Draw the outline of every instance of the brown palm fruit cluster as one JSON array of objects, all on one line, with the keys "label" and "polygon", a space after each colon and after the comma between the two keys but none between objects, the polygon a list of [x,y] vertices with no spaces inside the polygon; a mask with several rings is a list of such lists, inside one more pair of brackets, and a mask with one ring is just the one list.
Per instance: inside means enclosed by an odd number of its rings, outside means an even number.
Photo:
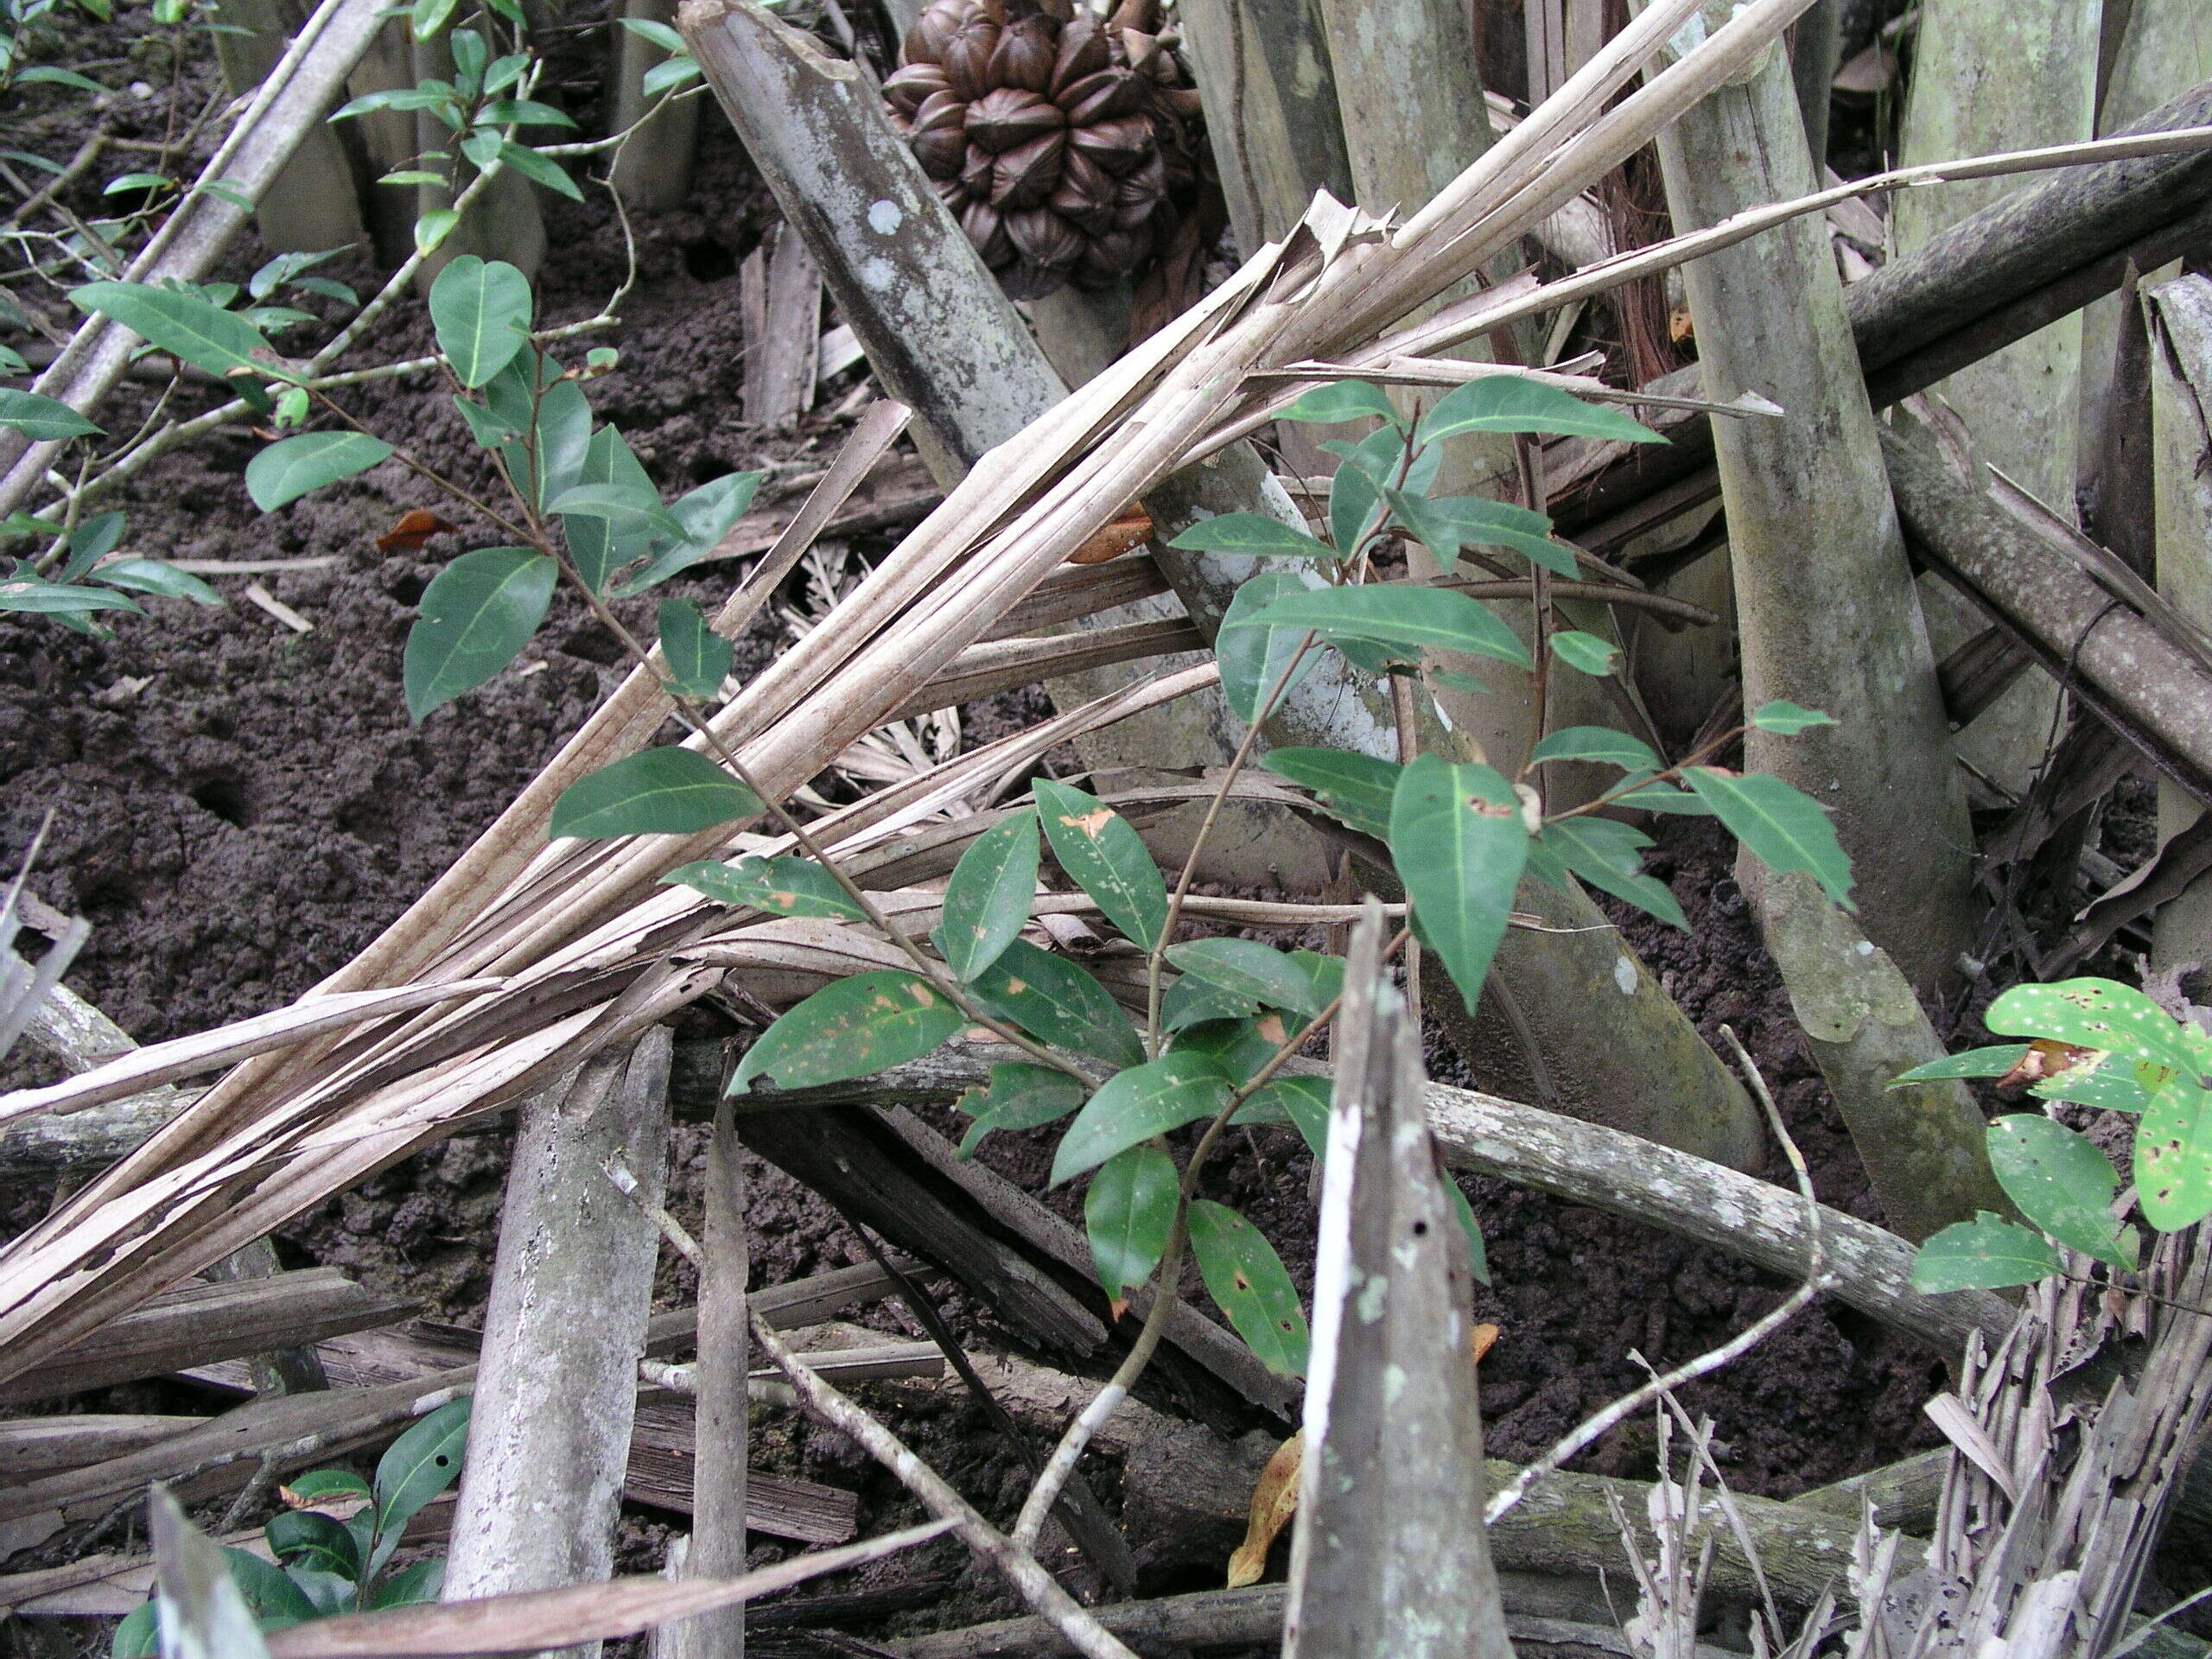
[{"label": "brown palm fruit cluster", "polygon": [[971,243],[1014,298],[1038,298],[1067,282],[1102,288],[1161,259],[1197,232],[1211,178],[1198,94],[1163,28],[1159,0],[1123,0],[1109,18],[1099,19],[1082,0],[930,0],[905,41],[901,67],[883,84],[894,120]]}]

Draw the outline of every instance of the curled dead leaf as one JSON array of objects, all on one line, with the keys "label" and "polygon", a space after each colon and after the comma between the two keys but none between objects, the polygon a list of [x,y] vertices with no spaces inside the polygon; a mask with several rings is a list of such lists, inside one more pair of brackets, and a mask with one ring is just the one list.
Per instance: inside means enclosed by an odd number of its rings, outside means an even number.
[{"label": "curled dead leaf", "polygon": [[428,509],[414,509],[403,515],[391,530],[377,539],[375,544],[379,550],[387,554],[399,552],[420,552],[434,535],[453,531],[456,527]]},{"label": "curled dead leaf", "polygon": [[1996,1080],[1995,1087],[2001,1091],[2010,1091],[2044,1081],[2094,1058],[2099,1051],[2049,1039],[2033,1040],[2019,1061]]},{"label": "curled dead leaf", "polygon": [[1302,1429],[1281,1444],[1264,1468],[1254,1489],[1247,1536],[1230,1559],[1226,1587],[1235,1590],[1258,1582],[1265,1572],[1268,1555],[1275,1539],[1295,1515],[1304,1443]]}]

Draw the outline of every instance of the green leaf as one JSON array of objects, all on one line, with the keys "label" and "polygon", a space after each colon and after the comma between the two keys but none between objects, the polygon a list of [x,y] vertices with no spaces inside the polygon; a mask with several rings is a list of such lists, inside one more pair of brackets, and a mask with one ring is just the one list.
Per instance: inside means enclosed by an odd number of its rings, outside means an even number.
[{"label": "green leaf", "polygon": [[225,602],[220,594],[203,580],[164,562],[142,558],[127,558],[99,566],[92,574],[94,580],[118,588],[163,597],[184,598],[205,607],[221,607]]},{"label": "green leaf", "polygon": [[[2086,1063],[2068,1068],[2052,1077],[2032,1086],[2029,1092],[2038,1098],[2058,1100],[2136,1116],[2148,1109],[2153,1096],[2139,1083],[2125,1057],[2107,1056],[2101,1063]],[[2163,1081],[2175,1075],[2159,1068],[2156,1075]]]},{"label": "green leaf", "polygon": [[244,371],[259,377],[296,381],[299,372],[278,362],[270,344],[249,321],[194,295],[141,284],[103,281],[73,289],[68,297],[80,310],[104,315],[146,340],[150,346],[220,378]]},{"label": "green leaf", "polygon": [[132,191],[172,189],[175,188],[173,181],[159,173],[135,172],[120,175],[105,185],[102,195],[115,195]]},{"label": "green leaf", "polygon": [[519,436],[521,429],[508,425],[488,408],[455,394],[452,400],[455,408],[461,412],[478,444],[488,451],[499,452]]},{"label": "green leaf", "polygon": [[1626,823],[1586,814],[1546,825],[1538,839],[1567,869],[1601,889],[1687,932],[1688,920],[1669,887],[1656,878],[1641,873],[1642,850],[1651,844],[1650,838]]},{"label": "green leaf", "polygon": [[1681,816],[1713,816],[1712,807],[1697,795],[1673,785],[1645,779],[1631,784],[1630,787],[1611,798],[1613,804]]},{"label": "green leaf", "polygon": [[1237,556],[1332,560],[1339,556],[1335,550],[1315,537],[1265,514],[1236,512],[1203,519],[1182,531],[1168,545],[1178,549]]},{"label": "green leaf", "polygon": [[645,568],[614,588],[615,597],[633,597],[711,555],[750,505],[763,473],[730,474],[695,488],[672,504],[668,511],[683,528],[683,537],[654,552]]},{"label": "green leaf", "polygon": [[1587,404],[1563,391],[1518,375],[1496,374],[1477,378],[1447,394],[1421,422],[1416,438],[1425,445],[1470,432],[1561,435],[1636,443],[1662,442],[1666,440],[1639,423],[1611,408]]},{"label": "green leaf", "polygon": [[708,861],[688,864],[662,878],[662,883],[684,885],[721,904],[754,908],[772,917],[824,917],[844,920],[866,920],[866,914],[822,865],[798,857],[747,857],[733,865]]},{"label": "green leaf", "polygon": [[[378,1554],[388,1557],[387,1541],[395,1546],[406,1522],[460,1478],[472,1402],[465,1397],[439,1408],[408,1429],[385,1451],[377,1467],[373,1485]],[[380,1569],[383,1561],[372,1558],[371,1571]]]},{"label": "green leaf", "polygon": [[1275,418],[1292,422],[1331,424],[1371,417],[1395,425],[1402,423],[1402,416],[1382,389],[1363,380],[1350,379],[1313,388]]},{"label": "green leaf", "polygon": [[100,435],[103,429],[58,400],[26,391],[0,388],[0,424],[16,430],[35,442],[63,441],[79,436]]},{"label": "green leaf", "polygon": [[1468,1201],[1455,1180],[1447,1174],[1442,1182],[1469,1249],[1471,1271],[1479,1283],[1488,1286],[1492,1282],[1484,1234]]},{"label": "green leaf", "polygon": [[111,90],[102,84],[75,71],[58,67],[40,65],[23,69],[15,77],[17,84],[54,84],[98,95],[106,95]]},{"label": "green leaf", "polygon": [[1050,1177],[1054,1185],[1065,1182],[1130,1147],[1190,1122],[1213,1116],[1227,1103],[1232,1090],[1229,1077],[1208,1055],[1179,1050],[1117,1073],[1093,1094],[1063,1137],[1056,1152]]},{"label": "green leaf", "polygon": [[1967,1289],[1998,1289],[2035,1283],[2061,1271],[2063,1263],[2050,1244],[2036,1232],[1983,1211],[1973,1221],[1952,1224],[1923,1243],[1912,1265],[1910,1283],[1914,1291],[1931,1294]]},{"label": "green leaf", "polygon": [[1565,631],[1549,635],[1550,646],[1559,660],[1578,671],[1594,677],[1605,677],[1615,672],[1619,654],[1618,647],[1600,637],[1580,631]]},{"label": "green leaf", "polygon": [[[451,100],[451,88],[416,87],[388,89],[365,94],[347,101],[328,118],[333,122],[383,111],[410,112],[431,108]],[[419,179],[413,175],[387,175],[378,181],[385,183],[426,181],[442,184],[446,181],[440,175],[429,175]]]},{"label": "green leaf", "polygon": [[580,387],[563,377],[556,365],[526,351],[484,388],[489,410],[499,423],[518,434],[532,431],[533,404],[530,380],[534,371],[543,382],[535,406],[536,461],[518,441],[502,445],[500,452],[523,493],[544,511],[551,499],[565,492],[582,473],[594,435],[590,406]]},{"label": "green leaf", "polygon": [[1599,762],[1618,766],[1625,770],[1657,772],[1661,762],[1649,746],[1624,733],[1604,728],[1585,726],[1564,728],[1545,736],[1531,751],[1531,761],[1537,763],[1556,760]]},{"label": "green leaf", "polygon": [[478,118],[485,124],[559,126],[574,129],[577,123],[563,111],[542,102],[526,99],[501,99],[487,104]]},{"label": "green leaf", "polygon": [[[1281,1014],[1271,1013],[1262,1016],[1212,1020],[1176,1033],[1171,1046],[1172,1052],[1189,1052],[1209,1058],[1239,1088],[1250,1082],[1281,1047],[1281,1037],[1287,1035]],[[1246,1000],[1244,1005],[1257,1012],[1256,1004]]]},{"label": "green leaf", "polygon": [[1196,977],[1182,977],[1164,990],[1161,1000],[1161,1029],[1173,1034],[1212,1022],[1241,1020],[1258,1013],[1258,1004],[1255,999],[1230,992]]},{"label": "green leaf", "polygon": [[714,631],[699,607],[690,600],[664,600],[658,607],[658,624],[660,647],[668,665],[671,689],[677,696],[698,702],[714,698],[732,670],[734,654],[731,643]]},{"label": "green leaf", "polygon": [[1250,1223],[1224,1205],[1201,1198],[1189,1205],[1188,1226],[1193,1255],[1208,1290],[1241,1337],[1267,1367],[1279,1375],[1304,1376],[1308,1356],[1309,1332],[1291,1279],[1271,1244]]},{"label": "green leaf", "polygon": [[359,1581],[363,1564],[356,1539],[345,1527],[331,1516],[311,1510],[285,1511],[270,1519],[264,1534],[273,1553],[280,1561],[335,1573]]},{"label": "green leaf", "polygon": [[1426,938],[1471,1007],[1476,1001],[1510,914],[1511,902],[1528,855],[1529,842],[1518,798],[1509,781],[1488,766],[1449,765],[1433,755],[1423,755],[1404,768],[1395,792],[1389,838],[1393,861]]},{"label": "green leaf", "polygon": [[411,718],[418,722],[433,710],[499,675],[526,645],[546,613],[559,573],[554,561],[524,548],[504,547],[475,550],[454,559],[427,586],[407,640],[403,665],[403,685]]},{"label": "green leaf", "polygon": [[1258,941],[1236,938],[1208,938],[1170,946],[1166,958],[1179,970],[1264,1006],[1288,1009],[1310,1018],[1319,1014],[1323,1004],[1313,1001],[1315,984],[1286,954]]},{"label": "green leaf", "polygon": [[1368,641],[1408,652],[1432,649],[1495,658],[1527,669],[1534,666],[1524,645],[1503,621],[1476,601],[1454,590],[1384,584],[1307,590],[1280,598],[1262,609],[1245,625],[1311,630],[1333,643],[1343,639]]},{"label": "green leaf", "polygon": [[1387,838],[1394,794],[1402,769],[1398,764],[1361,754],[1332,749],[1293,747],[1274,750],[1259,758],[1261,766],[1314,792],[1320,804],[1351,828],[1379,839]]},{"label": "green leaf", "polygon": [[311,492],[377,467],[394,454],[393,445],[366,434],[355,432],[321,432],[282,440],[256,453],[246,467],[245,483],[249,495],[264,513],[272,512]]},{"label": "green leaf", "polygon": [[514,265],[468,254],[457,257],[439,273],[429,293],[429,306],[439,347],[465,388],[474,390],[483,386],[522,350],[531,320],[532,296],[528,278]]},{"label": "green leaf", "polygon": [[956,978],[965,984],[976,979],[1015,939],[1029,918],[1036,888],[1040,856],[1036,814],[1025,810],[986,830],[963,855],[947,883],[941,924],[931,937]]},{"label": "green leaf", "polygon": [[1032,785],[1044,832],[1061,868],[1095,900],[1109,922],[1147,950],[1156,947],[1166,917],[1168,895],[1158,868],[1136,832],[1120,816],[1086,792],[1041,778]]},{"label": "green leaf", "polygon": [[2152,1097],[2140,1119],[2134,1147],[2134,1175],[2143,1215],[2158,1231],[2173,1232],[2212,1215],[2212,1096],[2187,1076],[2176,1076]]},{"label": "green leaf", "polygon": [[1819,727],[1833,727],[1838,723],[1834,718],[1820,711],[1808,709],[1787,701],[1777,700],[1764,703],[1749,717],[1748,724],[1758,729],[1782,735],[1795,735]]},{"label": "green leaf", "polygon": [[1848,857],[1841,849],[1827,812],[1811,798],[1779,779],[1765,774],[1740,775],[1717,768],[1699,766],[1684,769],[1683,779],[1737,839],[1776,872],[1802,872],[1811,874],[1832,900],[1847,910],[1856,910],[1848,895],[1853,881]]},{"label": "green leaf", "polygon": [[1995,999],[1984,1018],[1989,1029],[2000,1034],[2044,1038],[2093,1049],[2123,1053],[2133,1058],[2194,1075],[2201,1071],[2176,1021],[2142,992],[2107,979],[2081,978],[2050,984],[2015,986]]},{"label": "green leaf", "polygon": [[[1224,694],[1235,713],[1248,724],[1259,722],[1261,707],[1281,683],[1284,691],[1306,676],[1319,659],[1320,652],[1309,648],[1301,660],[1298,655],[1309,631],[1247,625],[1252,616],[1281,597],[1306,591],[1306,583],[1294,572],[1274,572],[1254,576],[1237,586],[1217,637],[1216,652]],[[1299,663],[1295,673],[1290,672],[1294,659]]]},{"label": "green leaf", "polygon": [[1332,1080],[1325,1077],[1278,1077],[1254,1094],[1231,1119],[1233,1124],[1288,1122],[1294,1126],[1318,1161],[1325,1158],[1332,1090]]},{"label": "green leaf", "polygon": [[1379,523],[1380,486],[1355,454],[1343,459],[1333,478],[1329,500],[1330,532],[1339,558],[1351,558],[1358,550],[1365,537]]},{"label": "green leaf", "polygon": [[423,213],[416,219],[414,228],[414,239],[416,251],[426,256],[435,251],[459,225],[461,216],[457,210],[448,207],[436,207]]},{"label": "green leaf", "polygon": [[498,140],[495,155],[505,165],[529,180],[580,203],[583,199],[582,191],[558,162],[536,150],[509,140]]},{"label": "green leaf", "polygon": [[1026,1063],[994,1065],[988,1090],[971,1090],[955,1104],[975,1118],[955,1154],[959,1159],[969,1159],[988,1135],[997,1130],[1023,1130],[1054,1122],[1075,1111],[1083,1103],[1085,1091],[1080,1081],[1052,1067]]},{"label": "green leaf", "polygon": [[80,578],[118,544],[127,525],[127,516],[122,512],[108,512],[83,521],[68,533],[69,556],[55,578],[65,583]]},{"label": "green leaf", "polygon": [[1992,1167],[2001,1186],[2026,1218],[2060,1243],[2126,1270],[2136,1263],[2132,1236],[2125,1236],[2108,1211],[2118,1188],[2118,1179],[2103,1154],[2084,1138],[2040,1115],[2014,1115],[1998,1119],[1987,1129],[1987,1142]]},{"label": "green leaf", "polygon": [[1078,964],[1017,938],[974,979],[969,993],[989,1012],[1046,1042],[1068,1052],[1089,1055],[1122,1068],[1141,1063],[1144,1049],[1128,1018],[1097,980]]},{"label": "green leaf", "polygon": [[110,1659],[156,1659],[160,1651],[156,1604],[150,1599],[129,1613],[117,1627],[111,1640]]},{"label": "green leaf", "polygon": [[914,974],[881,969],[836,981],[778,1019],[747,1052],[728,1089],[733,1096],[747,1093],[753,1080],[766,1075],[785,1088],[799,1088],[861,1077],[925,1056],[961,1030],[965,1017],[940,991]]},{"label": "green leaf", "polygon": [[3,344],[0,344],[0,375],[16,375],[29,372],[29,365],[19,353]]},{"label": "green leaf", "polygon": [[445,175],[421,169],[400,169],[381,175],[377,182],[381,185],[397,187],[405,186],[428,186],[446,188],[449,181]]},{"label": "green leaf", "polygon": [[1519,552],[1535,563],[1572,580],[1580,573],[1573,550],[1552,538],[1553,522],[1548,516],[1515,505],[1478,497],[1451,497],[1427,500],[1423,517],[1438,534],[1447,534],[1458,548],[1471,545],[1498,547]]},{"label": "green leaf", "polygon": [[287,1503],[312,1503],[332,1500],[372,1497],[372,1490],[369,1484],[348,1469],[327,1468],[309,1471],[284,1482],[281,1489]]},{"label": "green leaf", "polygon": [[616,537],[642,533],[681,537],[682,528],[659,503],[657,496],[648,501],[631,483],[573,483],[550,498],[547,511],[563,517],[604,522]]},{"label": "green leaf", "polygon": [[700,76],[702,72],[695,60],[685,55],[671,59],[649,69],[640,79],[640,92],[643,98],[650,99],[666,90],[683,84]]},{"label": "green leaf", "polygon": [[23,576],[0,577],[0,610],[60,616],[79,616],[93,612],[114,610],[142,613],[140,607],[124,595],[101,588],[49,582]]},{"label": "green leaf", "polygon": [[554,804],[548,838],[601,839],[649,834],[687,834],[755,816],[763,810],[760,798],[702,753],[682,748],[655,748],[611,764],[571,785]]},{"label": "green leaf", "polygon": [[668,24],[647,19],[624,16],[618,19],[622,28],[672,54],[688,53],[689,48],[680,34]]},{"label": "green leaf", "polygon": [[446,28],[455,9],[457,0],[412,0],[410,16],[410,30],[416,41],[425,41],[434,37]]},{"label": "green leaf", "polygon": [[381,1580],[371,1590],[365,1611],[373,1611],[435,1602],[440,1597],[447,1566],[446,1560],[435,1558],[419,1560]]},{"label": "green leaf", "polygon": [[1159,1263],[1172,1230],[1179,1202],[1179,1177],[1172,1158],[1157,1147],[1137,1145],[1108,1160],[1093,1177],[1085,1196],[1084,1217],[1096,1274],[1109,1301],[1120,1304],[1126,1292],[1144,1284]]},{"label": "green leaf", "polygon": [[250,1551],[226,1547],[221,1553],[231,1576],[261,1630],[270,1634],[320,1617],[319,1609],[286,1572]]},{"label": "green leaf", "polygon": [[2018,1044],[1977,1048],[1917,1066],[1899,1075],[1887,1086],[1893,1088],[1916,1084],[1951,1079],[1996,1077],[2005,1075],[2027,1054],[2028,1045]]}]

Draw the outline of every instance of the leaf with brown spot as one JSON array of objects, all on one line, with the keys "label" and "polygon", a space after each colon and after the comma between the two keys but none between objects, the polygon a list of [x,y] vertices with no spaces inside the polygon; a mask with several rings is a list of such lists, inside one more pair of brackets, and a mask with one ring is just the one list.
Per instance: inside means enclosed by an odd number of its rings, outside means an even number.
[{"label": "leaf with brown spot", "polygon": [[785,1014],[756,1040],[738,1069],[728,1092],[741,1096],[754,1077],[768,1075],[785,1088],[798,1088],[867,1076],[926,1054],[957,1033],[966,1022],[961,1013],[935,988],[912,974],[887,970],[858,975],[832,983]]},{"label": "leaf with brown spot", "polygon": [[1194,1200],[1189,1207],[1187,1223],[1192,1252],[1208,1290],[1241,1337],[1268,1369],[1281,1375],[1303,1376],[1308,1356],[1309,1333],[1294,1286],[1272,1245],[1256,1228],[1229,1207],[1209,1200]]},{"label": "leaf with brown spot", "polygon": [[709,860],[683,866],[661,879],[664,884],[685,885],[721,904],[749,907],[775,916],[830,918],[845,920],[866,920],[866,915],[822,865],[798,857],[749,857],[728,865]]},{"label": "leaf with brown spot", "polygon": [[1090,794],[1046,779],[1039,779],[1032,788],[1046,836],[1058,863],[1100,906],[1107,919],[1133,941],[1149,950],[1156,944],[1166,921],[1167,896],[1164,880],[1148,850],[1128,823]]}]

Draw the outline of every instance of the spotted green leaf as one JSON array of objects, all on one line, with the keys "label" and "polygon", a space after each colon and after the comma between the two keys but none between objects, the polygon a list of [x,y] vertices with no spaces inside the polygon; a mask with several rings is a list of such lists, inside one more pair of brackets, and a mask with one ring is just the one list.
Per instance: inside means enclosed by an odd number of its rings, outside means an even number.
[{"label": "spotted green leaf", "polygon": [[1529,842],[1516,791],[1503,777],[1488,766],[1452,765],[1427,754],[1404,767],[1395,792],[1389,838],[1393,861],[1427,939],[1471,1007],[1477,998],[1510,914],[1512,899],[1527,859]]},{"label": "spotted green leaf", "polygon": [[1317,1160],[1325,1160],[1333,1083],[1328,1077],[1277,1077],[1255,1093],[1232,1118],[1232,1124],[1287,1122],[1294,1124]]},{"label": "spotted green leaf", "polygon": [[2017,985],[1998,996],[1984,1018],[1989,1029],[1999,1034],[2044,1038],[2093,1049],[2114,1052],[2175,1071],[2194,1073],[2200,1070],[2177,1023],[2145,994],[2107,979],[2080,978],[2050,984]]},{"label": "spotted green leaf", "polygon": [[2018,1044],[1977,1048],[1923,1065],[1901,1074],[1888,1085],[1892,1088],[1940,1080],[2001,1077],[2012,1069],[2028,1052],[2028,1045]]},{"label": "spotted green leaf", "polygon": [[1973,1221],[1952,1224],[1922,1244],[1911,1268],[1911,1288],[1925,1294],[1968,1289],[1999,1289],[2034,1283],[2061,1271],[2061,1261],[2048,1242],[2037,1232],[1983,1211]]},{"label": "spotted green leaf", "polygon": [[1036,814],[1026,811],[1014,814],[979,836],[961,857],[946,887],[942,922],[931,937],[942,957],[961,982],[972,982],[1012,944],[1028,920],[1034,898],[1040,858]]},{"label": "spotted green leaf", "polygon": [[2134,1146],[2134,1175],[2144,1217],[2159,1231],[2175,1231],[2212,1215],[2212,1096],[2189,1076],[2176,1075],[2151,1098],[2140,1118]]},{"label": "spotted green leaf", "polygon": [[1164,1251],[1177,1210],[1179,1180],[1173,1161],[1166,1153],[1148,1145],[1130,1147],[1107,1161],[1093,1176],[1085,1196],[1084,1217],[1096,1274],[1109,1300],[1119,1303],[1127,1292],[1148,1280]]},{"label": "spotted green leaf", "polygon": [[1135,831],[1116,813],[1084,791],[1041,778],[1032,787],[1044,832],[1060,866],[1100,906],[1107,919],[1147,950],[1155,947],[1166,918],[1167,894],[1160,871]]},{"label": "spotted green leaf", "polygon": [[865,920],[867,915],[822,865],[798,857],[750,857],[728,864],[709,861],[687,864],[661,879],[664,883],[685,885],[720,903],[751,908],[777,917],[822,917],[844,920]]},{"label": "spotted green leaf", "polygon": [[1310,1018],[1320,1012],[1322,1004],[1313,1000],[1314,982],[1286,954],[1262,942],[1239,938],[1206,938],[1170,946],[1166,958],[1179,970],[1265,1006],[1289,1009]]},{"label": "spotted green leaf", "polygon": [[1061,1140],[1052,1164],[1052,1180],[1057,1185],[1094,1167],[1119,1153],[1189,1122],[1215,1116],[1228,1101],[1231,1086],[1228,1077],[1209,1056],[1186,1051],[1171,1052],[1156,1060],[1118,1072],[1092,1095]]},{"label": "spotted green leaf", "polygon": [[834,982],[780,1017],[757,1039],[741,1060],[728,1092],[744,1095],[754,1078],[765,1076],[785,1088],[800,1088],[866,1076],[925,1055],[957,1033],[964,1022],[961,1012],[929,982],[911,973],[887,970],[862,974]]},{"label": "spotted green leaf", "polygon": [[2000,1118],[1988,1127],[1987,1141],[1992,1167],[2001,1186],[2025,1218],[2062,1244],[2124,1269],[2135,1266],[2133,1230],[2122,1230],[2108,1213],[2119,1181],[2105,1155],[2086,1139],[2044,1116],[2022,1114]]},{"label": "spotted green leaf", "polygon": [[975,1119],[957,1149],[959,1159],[970,1158],[987,1135],[998,1130],[1021,1130],[1052,1123],[1077,1110],[1085,1096],[1083,1086],[1077,1079],[1052,1067],[1027,1063],[995,1064],[990,1070],[988,1089],[971,1090],[955,1103]]},{"label": "spotted green leaf", "polygon": [[1012,1022],[1033,1036],[1069,1052],[1089,1055],[1116,1066],[1132,1066],[1144,1060],[1143,1047],[1128,1018],[1095,977],[1077,963],[1017,938],[975,978],[969,990],[988,1011]]},{"label": "spotted green leaf", "polygon": [[1308,1327],[1288,1274],[1271,1244],[1250,1223],[1224,1205],[1201,1199],[1189,1205],[1188,1224],[1192,1252],[1208,1291],[1241,1337],[1268,1369],[1281,1375],[1303,1376],[1308,1358]]}]

